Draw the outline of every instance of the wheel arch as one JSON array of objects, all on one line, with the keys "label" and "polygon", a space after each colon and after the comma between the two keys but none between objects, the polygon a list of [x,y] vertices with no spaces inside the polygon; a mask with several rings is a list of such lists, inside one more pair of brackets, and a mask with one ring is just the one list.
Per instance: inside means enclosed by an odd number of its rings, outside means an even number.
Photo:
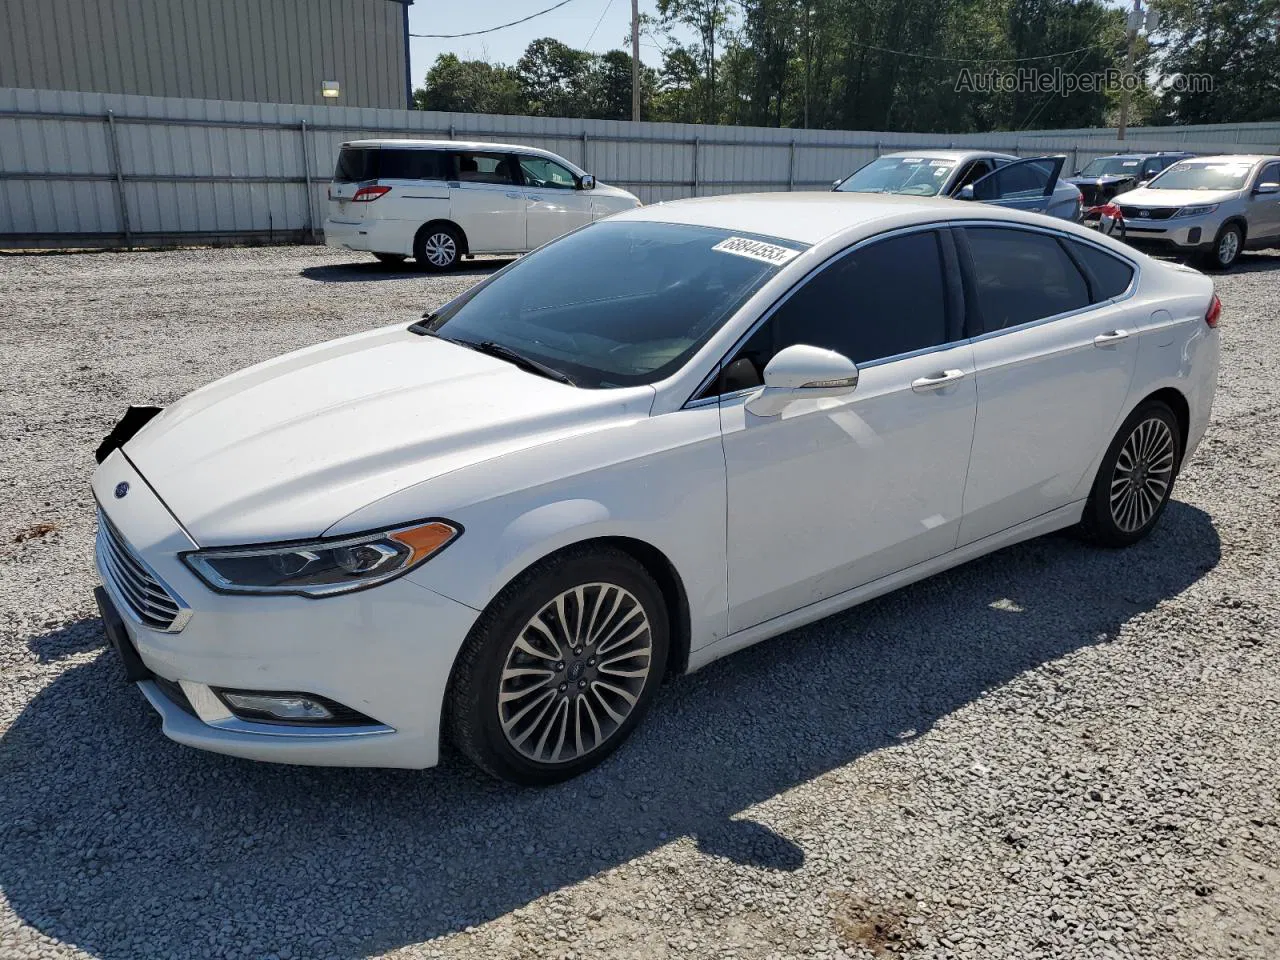
[{"label": "wheel arch", "polygon": [[1231,225],[1238,227],[1241,233],[1241,249],[1248,238],[1248,223],[1244,216],[1240,214],[1232,214],[1223,221],[1216,236],[1221,234],[1222,230]]},{"label": "wheel arch", "polygon": [[415,246],[420,238],[430,229],[445,226],[456,232],[460,239],[461,248],[460,255],[470,255],[469,241],[465,230],[457,223],[447,218],[435,218],[424,223],[415,233],[413,242]]},{"label": "wheel arch", "polygon": [[1180,436],[1180,450],[1184,459],[1190,430],[1191,414],[1189,401],[1181,391],[1173,387],[1167,387],[1161,388],[1142,398],[1133,408],[1135,410],[1143,404],[1153,401],[1163,402],[1173,411],[1178,423]]}]

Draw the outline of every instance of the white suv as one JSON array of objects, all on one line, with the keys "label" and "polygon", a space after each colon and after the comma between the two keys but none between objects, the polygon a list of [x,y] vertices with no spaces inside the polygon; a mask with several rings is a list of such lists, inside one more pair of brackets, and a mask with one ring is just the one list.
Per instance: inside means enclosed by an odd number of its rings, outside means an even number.
[{"label": "white suv", "polygon": [[454,267],[464,255],[524,253],[592,221],[642,205],[632,193],[603,184],[561,156],[537,148],[495,143],[413,140],[360,140],[342,144],[330,192],[330,214],[324,225],[327,246],[370,252],[383,262],[401,262],[411,255],[424,270],[443,271]]}]

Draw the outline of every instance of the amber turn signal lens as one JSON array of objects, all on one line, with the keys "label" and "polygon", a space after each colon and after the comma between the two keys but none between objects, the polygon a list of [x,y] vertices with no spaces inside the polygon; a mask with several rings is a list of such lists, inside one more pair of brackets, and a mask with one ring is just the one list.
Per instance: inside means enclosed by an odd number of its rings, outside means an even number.
[{"label": "amber turn signal lens", "polygon": [[425,559],[444,547],[458,535],[459,531],[456,527],[441,521],[434,521],[423,525],[390,534],[389,538],[409,548],[412,552],[411,557],[406,566],[411,566]]}]

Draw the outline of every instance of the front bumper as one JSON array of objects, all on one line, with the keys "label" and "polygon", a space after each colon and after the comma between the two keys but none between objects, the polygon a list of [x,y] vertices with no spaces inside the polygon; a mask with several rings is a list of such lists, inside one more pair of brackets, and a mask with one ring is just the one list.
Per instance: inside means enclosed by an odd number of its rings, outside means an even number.
[{"label": "front bumper", "polygon": [[[320,599],[286,596],[223,595],[213,592],[178,560],[178,552],[197,547],[119,450],[101,464],[93,479],[95,497],[131,551],[184,600],[191,612],[179,629],[159,630],[131,616],[109,562],[98,553],[99,574],[123,616],[125,629],[144,666],[155,676],[138,684],[162,717],[164,733],[175,741],[198,748],[253,759],[302,764],[423,768],[437,763],[443,701],[452,664],[478,612],[403,578],[364,591]],[[235,719],[210,688],[258,691],[295,691],[322,696],[371,717],[374,724],[348,727],[308,727]],[[117,499],[113,493],[120,483],[129,483],[128,495]]]},{"label": "front bumper", "polygon": [[1201,252],[1211,250],[1222,220],[1219,216],[1204,216],[1145,221],[1139,218],[1127,217],[1124,222],[1125,240],[1136,247],[1172,253],[1179,252]]}]

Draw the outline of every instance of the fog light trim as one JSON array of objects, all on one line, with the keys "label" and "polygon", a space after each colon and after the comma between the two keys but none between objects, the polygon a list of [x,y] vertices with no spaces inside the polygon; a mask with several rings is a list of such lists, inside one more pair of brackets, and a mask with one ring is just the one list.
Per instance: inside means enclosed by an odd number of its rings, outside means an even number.
[{"label": "fog light trim", "polygon": [[257,724],[273,724],[302,727],[380,727],[379,722],[353,709],[323,696],[303,692],[285,691],[256,691],[210,688],[236,719]]}]

